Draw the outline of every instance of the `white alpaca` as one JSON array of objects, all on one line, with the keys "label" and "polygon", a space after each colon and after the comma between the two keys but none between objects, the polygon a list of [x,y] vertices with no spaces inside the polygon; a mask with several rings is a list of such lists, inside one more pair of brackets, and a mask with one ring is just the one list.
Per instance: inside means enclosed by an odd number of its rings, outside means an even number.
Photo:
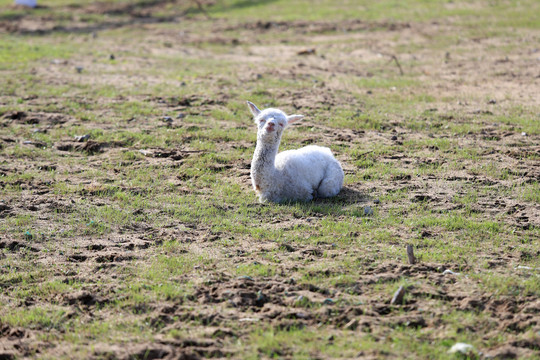
[{"label": "white alpaca", "polygon": [[289,200],[296,201],[309,201],[316,197],[331,197],[337,195],[341,190],[344,178],[344,173],[340,164],[335,158],[329,148],[317,146],[308,146],[295,150],[290,150],[277,153],[283,131],[288,125],[303,118],[303,115],[293,115],[287,116],[282,110],[269,108],[261,111],[252,103],[248,101],[248,105],[254,116],[255,122],[258,126],[257,143],[251,166],[251,177],[253,186],[261,202],[280,202]]}]

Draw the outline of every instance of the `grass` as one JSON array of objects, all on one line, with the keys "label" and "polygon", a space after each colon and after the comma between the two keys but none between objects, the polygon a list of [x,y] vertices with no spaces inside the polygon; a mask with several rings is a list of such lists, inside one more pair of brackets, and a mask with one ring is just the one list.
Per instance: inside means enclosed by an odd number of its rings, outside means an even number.
[{"label": "grass", "polygon": [[[232,358],[454,358],[446,351],[457,342],[467,342],[486,354],[524,339],[537,339],[538,328],[532,322],[494,331],[506,317],[521,318],[527,305],[539,298],[539,230],[536,209],[540,201],[534,163],[538,160],[539,108],[534,98],[523,95],[539,90],[530,71],[536,43],[538,3],[533,1],[381,1],[252,1],[224,0],[206,8],[211,21],[191,3],[128,2],[123,0],[107,2],[108,11],[98,12],[91,1],[54,0],[35,10],[13,7],[12,1],[0,0],[0,19],[0,155],[0,324],[31,332],[48,345],[40,349],[28,342],[20,357],[78,358],[116,356],[114,345],[156,344],[193,339]],[[338,197],[306,203],[259,204],[250,186],[249,165],[257,136],[244,101],[306,115],[302,123],[287,129],[280,149],[292,149],[311,143],[329,146],[345,167],[345,189]],[[87,134],[100,149],[78,148],[74,137]],[[407,288],[404,305],[388,304],[401,284]],[[88,305],[70,297],[82,291],[92,294],[97,303]],[[413,244],[419,265],[408,266],[405,245]],[[247,305],[251,296],[268,302],[263,308]],[[518,356],[534,359],[534,349],[522,347]],[[485,308],[467,308],[468,299],[484,304]],[[516,306],[493,310],[497,300]],[[298,51],[315,48],[315,55],[301,56]],[[404,74],[397,67],[387,54],[396,55]],[[359,327],[348,330],[345,325],[356,318]],[[200,345],[186,345],[188,351],[203,351]],[[22,31],[4,31],[15,23]],[[442,275],[445,268],[461,274]],[[16,111],[27,115],[16,120]]]}]

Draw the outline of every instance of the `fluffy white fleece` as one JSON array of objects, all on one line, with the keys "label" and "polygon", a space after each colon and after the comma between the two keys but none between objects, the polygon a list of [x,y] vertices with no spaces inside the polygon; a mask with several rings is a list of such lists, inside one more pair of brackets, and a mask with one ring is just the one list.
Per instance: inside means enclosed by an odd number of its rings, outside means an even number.
[{"label": "fluffy white fleece", "polygon": [[251,177],[253,186],[258,195],[261,202],[305,201],[309,201],[316,197],[331,197],[337,195],[342,188],[344,173],[340,164],[335,158],[329,148],[311,145],[295,150],[290,150],[278,153],[278,149],[283,131],[288,125],[301,119],[303,115],[293,115],[287,116],[282,110],[270,108],[261,111],[252,103],[248,101],[248,105],[254,116],[255,122],[258,126],[257,143],[251,166]]}]

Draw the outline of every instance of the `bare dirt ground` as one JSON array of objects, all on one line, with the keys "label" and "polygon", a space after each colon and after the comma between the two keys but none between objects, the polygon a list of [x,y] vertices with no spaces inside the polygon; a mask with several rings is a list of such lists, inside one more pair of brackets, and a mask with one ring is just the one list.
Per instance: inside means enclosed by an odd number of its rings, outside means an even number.
[{"label": "bare dirt ground", "polygon": [[[74,18],[67,25],[45,15],[0,21],[0,32],[42,37],[60,33],[77,34],[86,42],[96,41],[96,51],[121,57],[131,51],[146,53],[115,66],[88,56],[36,63],[30,70],[42,86],[68,86],[65,93],[47,96],[0,92],[0,104],[7,106],[0,116],[0,222],[16,218],[0,232],[1,294],[0,359],[78,357],[117,359],[182,359],[247,357],[245,349],[251,345],[259,358],[297,358],[300,348],[308,358],[340,357],[338,347],[349,349],[341,356],[363,358],[402,358],[404,343],[388,339],[411,331],[417,342],[445,347],[473,333],[482,353],[471,357],[537,358],[540,347],[540,301],[538,294],[540,204],[536,201],[540,174],[540,134],[520,131],[522,123],[502,120],[540,109],[540,67],[537,31],[516,30],[525,46],[505,50],[516,42],[516,37],[461,37],[446,46],[434,46],[459,30],[452,20],[428,23],[349,20],[277,21],[181,20],[206,23],[200,31],[179,30],[174,26],[161,26],[178,18],[152,18],[162,4],[130,9],[103,4],[71,8]],[[346,212],[335,216],[336,225],[350,222],[349,210],[367,205],[375,209],[377,218],[396,218],[387,226],[388,238],[347,247],[341,239],[359,239],[370,234],[355,230],[326,230],[320,241],[307,241],[322,234],[327,214],[314,209],[294,216],[296,209],[268,214],[268,205],[257,204],[248,179],[254,136],[229,139],[209,136],[215,155],[244,151],[247,157],[207,165],[217,179],[230,179],[250,201],[253,224],[272,233],[294,231],[296,241],[261,240],[246,231],[218,230],[210,223],[180,220],[165,207],[127,207],[131,220],[116,219],[106,232],[84,234],[65,218],[114,205],[119,192],[150,201],[155,193],[129,176],[138,169],[172,169],[163,180],[176,194],[192,195],[225,219],[240,208],[237,202],[214,203],[213,189],[185,170],[209,151],[196,147],[194,140],[219,126],[229,131],[249,129],[250,119],[246,108],[243,124],[219,118],[214,112],[237,100],[231,88],[242,86],[294,112],[306,114],[305,130],[295,134],[284,146],[314,143],[333,147],[348,176],[348,183],[336,201]],[[189,271],[171,275],[170,282],[192,284],[185,296],[124,303],[126,282],[137,269],[149,267],[157,257],[170,254],[161,246],[172,240],[184,246],[171,252],[209,256],[216,261],[188,263]],[[180,80],[149,71],[177,54],[190,61],[218,60],[227,65],[198,76],[179,97],[132,93],[112,96],[86,95],[69,85],[126,89],[149,85],[177,87]],[[151,136],[167,126],[159,116],[141,116],[130,122],[113,110],[115,103],[142,102],[162,113],[214,118],[210,124],[174,118],[168,128],[182,133],[178,142],[167,146],[112,137],[78,142],[73,137],[80,127],[112,134],[127,131]],[[481,245],[462,237],[470,234],[439,223],[429,227],[406,220],[418,204],[437,214],[456,214],[498,224],[499,238]],[[309,352],[297,343],[258,348],[254,329],[272,329],[275,333],[302,330],[320,344]],[[17,322],[8,314],[39,308],[61,309],[60,320]],[[366,157],[374,163],[397,171],[387,176],[357,177],[363,171],[356,162]],[[58,284],[77,285],[76,291],[48,290],[33,294],[28,288],[41,286],[45,269]],[[96,323],[116,322],[119,318],[141,327],[141,334],[96,329]],[[376,106],[384,125],[374,128],[354,125],[354,112],[370,114]],[[82,106],[87,102],[99,121],[86,121],[66,108],[66,96]],[[77,14],[113,15],[122,12],[122,20],[96,23],[77,21]],[[243,275],[234,269],[245,264],[272,266],[272,273]],[[400,70],[414,85],[370,85],[379,78],[399,77]],[[139,40],[100,36],[100,31],[134,30]],[[385,99],[397,96],[411,104],[404,110],[385,109]],[[420,262],[407,264],[403,247],[414,242]],[[352,111],[344,126],[331,123],[337,108]],[[395,287],[405,281],[406,295],[402,302],[390,304]],[[28,140],[33,128],[53,134],[49,140]],[[373,345],[362,348],[347,348],[351,339],[365,339]],[[7,109],[15,97],[23,99],[24,110]],[[502,286],[503,277],[515,278],[520,287]],[[312,86],[283,86],[272,81],[288,83],[311,81]],[[433,354],[414,348],[415,357],[433,358]],[[49,148],[47,155],[29,155],[33,149]],[[138,154],[134,159],[121,160],[127,150]],[[103,77],[83,76],[86,71],[100,71]],[[533,192],[528,198],[518,195],[522,187]],[[461,200],[475,188],[474,199]],[[396,193],[396,200],[378,200]],[[488,271],[497,281],[481,277]],[[75,66],[84,68],[82,75],[72,70]],[[417,101],[428,93],[431,101]],[[461,255],[448,254],[461,247]],[[439,258],[429,256],[436,247]],[[68,338],[72,330],[80,340]],[[535,114],[528,124],[534,130]],[[34,270],[39,283],[31,282]],[[359,115],[358,122],[370,120]]]}]

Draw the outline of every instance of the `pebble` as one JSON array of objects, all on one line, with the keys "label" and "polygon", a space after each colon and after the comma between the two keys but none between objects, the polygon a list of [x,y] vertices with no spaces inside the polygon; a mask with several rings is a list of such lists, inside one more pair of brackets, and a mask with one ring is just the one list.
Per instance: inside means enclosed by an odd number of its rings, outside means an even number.
[{"label": "pebble", "polygon": [[78,73],[82,73],[82,72],[84,68],[80,66],[76,66],[78,67],[75,67],[75,69],[77,72]]},{"label": "pebble", "polygon": [[400,286],[396,292],[394,293],[393,298],[392,298],[390,303],[393,305],[397,304],[401,304],[403,301],[404,296],[406,291],[404,286]]},{"label": "pebble", "polygon": [[241,322],[256,322],[260,320],[257,318],[253,318],[245,317],[247,318],[242,318],[238,320]]},{"label": "pebble", "polygon": [[526,132],[522,132],[521,135],[522,136],[527,136],[527,133]]},{"label": "pebble", "polygon": [[380,198],[379,200],[378,198],[374,200],[374,204],[380,204]]},{"label": "pebble", "polygon": [[445,275],[460,275],[460,273],[454,272],[448,269],[444,270],[442,274]]},{"label": "pebble", "polygon": [[109,57],[110,60],[115,60],[115,55],[114,54],[110,54]]},{"label": "pebble", "polygon": [[528,266],[527,266],[520,265],[515,268],[517,269],[529,270],[533,270],[536,269]]},{"label": "pebble", "polygon": [[162,121],[167,123],[171,124],[173,121],[172,117],[168,116],[164,116],[162,119]]},{"label": "pebble", "polygon": [[397,136],[396,137],[395,135],[391,137],[391,141],[392,140],[394,141],[398,139]]},{"label": "pebble", "polygon": [[177,115],[177,119],[181,119],[185,118],[186,115],[184,113],[180,113]]},{"label": "pebble", "polygon": [[495,104],[498,102],[494,99],[490,99],[488,102],[488,104]]},{"label": "pebble", "polygon": [[245,275],[241,276],[240,276],[236,279],[243,280],[249,280],[253,281],[253,278],[249,276]]},{"label": "pebble", "polygon": [[364,209],[364,214],[365,216],[369,216],[373,215],[373,209],[369,206],[365,206]]},{"label": "pebble", "polygon": [[89,133],[81,136],[75,136],[75,141],[79,142],[83,142],[88,140],[90,137]]},{"label": "pebble", "polygon": [[474,351],[475,349],[472,345],[465,343],[455,343],[448,352],[449,353],[458,353],[467,354],[470,352]]},{"label": "pebble", "polygon": [[299,312],[295,313],[296,317],[300,319],[306,319],[310,316],[307,314],[302,312]]}]

